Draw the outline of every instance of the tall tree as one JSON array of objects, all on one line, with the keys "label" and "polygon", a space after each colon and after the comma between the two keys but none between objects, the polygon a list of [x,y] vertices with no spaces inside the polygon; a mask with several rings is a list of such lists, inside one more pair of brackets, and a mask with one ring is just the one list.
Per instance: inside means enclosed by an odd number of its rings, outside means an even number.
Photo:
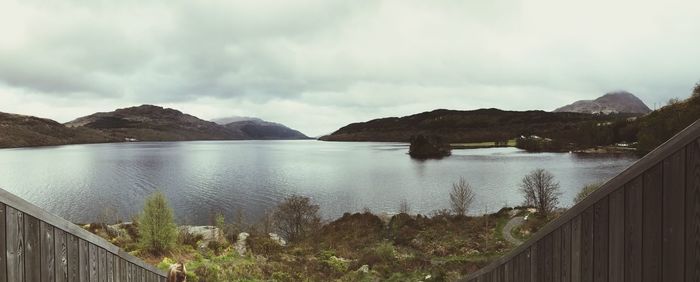
[{"label": "tall tree", "polygon": [[170,250],[175,244],[177,236],[177,232],[172,209],[170,208],[164,195],[157,191],[146,199],[143,212],[139,217],[138,221],[139,229],[139,242],[142,248],[154,254],[161,254]]},{"label": "tall tree", "polygon": [[524,177],[520,185],[520,190],[523,194],[525,199],[525,204],[534,206],[545,216],[549,216],[559,202],[559,196],[561,195],[559,183],[554,180],[554,176],[549,172],[543,169],[536,169]]}]

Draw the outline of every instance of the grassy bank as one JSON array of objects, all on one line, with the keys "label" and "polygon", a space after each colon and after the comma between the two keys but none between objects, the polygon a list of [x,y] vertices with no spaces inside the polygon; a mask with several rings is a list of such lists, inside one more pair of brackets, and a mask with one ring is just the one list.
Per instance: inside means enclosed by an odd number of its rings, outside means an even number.
[{"label": "grassy bank", "polygon": [[[189,281],[453,281],[466,274],[482,267],[514,247],[503,239],[501,232],[511,213],[509,209],[504,209],[497,213],[475,217],[450,215],[446,212],[438,212],[430,216],[401,214],[390,217],[380,217],[369,212],[350,214],[323,224],[307,238],[283,246],[270,237],[268,229],[263,225],[228,224],[217,230],[213,240],[206,240],[200,235],[180,230],[175,248],[165,254],[153,255],[143,251],[138,244],[139,224],[124,224],[117,228],[97,224],[85,225],[86,229],[103,237],[129,252],[164,269],[177,260],[185,262],[188,270]],[[239,232],[246,232],[251,235],[245,239],[245,250],[239,254],[235,245],[240,245]]]},{"label": "grassy bank", "polygon": [[515,147],[516,143],[516,139],[509,139],[505,145],[500,145],[495,142],[485,142],[463,143],[456,143],[450,144],[453,150],[454,149],[474,149],[483,148],[504,147]]}]

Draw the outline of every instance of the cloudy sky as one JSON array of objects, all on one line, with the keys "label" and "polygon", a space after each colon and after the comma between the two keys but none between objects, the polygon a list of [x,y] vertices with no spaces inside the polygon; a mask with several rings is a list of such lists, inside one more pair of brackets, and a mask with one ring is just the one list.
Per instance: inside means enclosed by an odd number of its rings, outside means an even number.
[{"label": "cloudy sky", "polygon": [[516,110],[538,109],[549,110],[580,99],[591,99],[610,91],[624,89],[636,94],[652,108],[674,97],[687,97],[700,76],[700,1],[595,0],[591,1],[535,0],[443,1],[323,1],[66,1],[0,0],[0,111],[41,116],[65,122],[90,113],[146,103],[171,107],[207,119],[229,116],[254,116],[286,124],[313,136],[329,133],[348,123],[389,116],[400,116],[439,108],[472,109],[487,107]]}]

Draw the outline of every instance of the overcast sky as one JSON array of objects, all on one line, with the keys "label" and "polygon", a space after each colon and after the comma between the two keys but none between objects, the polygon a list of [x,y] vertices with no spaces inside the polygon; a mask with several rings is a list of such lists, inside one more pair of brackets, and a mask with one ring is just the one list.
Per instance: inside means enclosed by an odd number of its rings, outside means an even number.
[{"label": "overcast sky", "polygon": [[382,117],[406,115],[439,108],[470,109],[489,107],[514,110],[542,109],[550,110],[580,99],[592,99],[610,91],[624,89],[636,94],[652,108],[674,97],[688,97],[694,84],[700,80],[700,1],[595,0],[591,1],[533,0],[445,1],[328,1],[66,1],[0,0],[0,111],[40,116],[65,122],[86,114],[146,103],[172,107],[205,119],[232,116],[254,116],[288,125],[312,136],[329,133],[348,123]]}]

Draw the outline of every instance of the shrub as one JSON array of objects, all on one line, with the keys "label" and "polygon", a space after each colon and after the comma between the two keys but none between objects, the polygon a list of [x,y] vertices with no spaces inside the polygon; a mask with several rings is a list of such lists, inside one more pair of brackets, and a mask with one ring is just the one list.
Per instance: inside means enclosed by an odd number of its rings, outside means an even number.
[{"label": "shrub", "polygon": [[197,249],[198,245],[197,246],[198,241],[202,240],[203,236],[200,234],[196,234],[196,235],[187,231],[186,229],[183,229],[178,232],[178,241],[177,239],[178,244],[183,245],[187,245],[192,246],[193,249]]},{"label": "shrub", "polygon": [[460,178],[458,182],[453,184],[452,190],[450,194],[450,202],[453,212],[458,215],[463,216],[468,212],[472,202],[473,202],[475,195],[470,185],[464,178]]},{"label": "shrub", "polygon": [[138,220],[139,228],[139,243],[143,249],[154,254],[161,254],[172,249],[177,238],[177,233],[173,218],[173,211],[169,206],[165,197],[162,193],[156,192],[146,199],[143,212]]},{"label": "shrub", "polygon": [[581,188],[581,190],[574,199],[574,204],[576,204],[580,202],[587,197],[596,190],[603,184],[600,183],[596,183],[592,184],[588,184]]},{"label": "shrub", "polygon": [[318,213],[319,206],[311,203],[310,198],[301,196],[293,195],[285,199],[277,208],[273,215],[275,226],[282,234],[288,240],[292,242],[302,240],[320,227],[320,217]]},{"label": "shrub", "polygon": [[554,181],[554,176],[549,172],[543,169],[536,169],[524,177],[520,185],[520,190],[524,196],[526,205],[533,205],[545,216],[549,216],[559,202],[558,198],[561,194],[559,190],[560,188],[559,183]]}]

